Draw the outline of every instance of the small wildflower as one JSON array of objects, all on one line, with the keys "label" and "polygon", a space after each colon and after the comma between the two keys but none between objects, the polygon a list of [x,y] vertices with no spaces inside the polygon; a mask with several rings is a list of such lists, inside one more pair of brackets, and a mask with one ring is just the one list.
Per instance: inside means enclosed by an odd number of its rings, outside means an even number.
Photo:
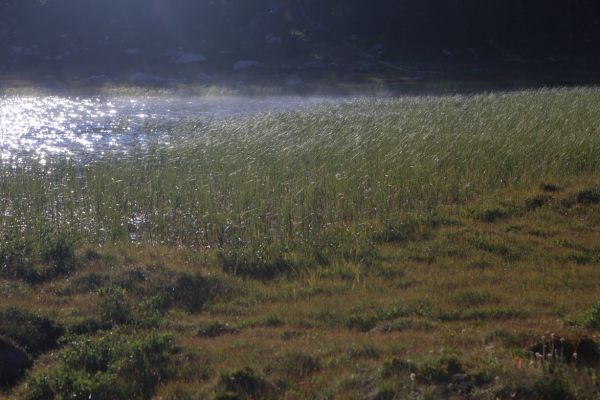
[{"label": "small wildflower", "polygon": [[413,383],[414,382],[416,378],[416,374],[415,373],[411,373],[410,375],[410,379]]}]

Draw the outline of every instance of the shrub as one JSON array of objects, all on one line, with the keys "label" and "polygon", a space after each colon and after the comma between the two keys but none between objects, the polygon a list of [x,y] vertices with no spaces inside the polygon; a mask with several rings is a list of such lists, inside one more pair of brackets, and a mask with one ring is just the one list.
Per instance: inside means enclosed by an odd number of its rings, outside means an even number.
[{"label": "shrub", "polygon": [[267,244],[259,243],[258,244],[238,245],[231,245],[221,250],[218,254],[219,261],[224,271],[237,275],[258,279],[271,279],[280,273],[293,271],[293,264],[284,258],[284,248],[279,246]]},{"label": "shrub", "polygon": [[133,340],[126,336],[110,332],[97,339],[92,339],[85,337],[72,337],[68,339],[69,346],[61,352],[58,366],[49,371],[44,371],[32,376],[28,380],[27,391],[23,397],[27,400],[38,400],[56,398],[111,400],[126,399],[145,399],[151,397],[156,386],[174,375],[174,357],[175,349],[171,336],[167,334],[155,334],[139,340]]},{"label": "shrub", "polygon": [[6,239],[5,244],[0,251],[0,276],[11,279],[21,279],[32,284],[37,284],[72,273],[77,266],[77,262],[74,252],[76,241],[73,237],[65,233],[54,233],[46,235],[43,241],[30,237],[24,237],[19,234],[12,234]]},{"label": "shrub", "polygon": [[576,325],[584,327],[590,329],[600,329],[600,301],[585,310],[577,317],[575,321],[574,321]]},{"label": "shrub", "polygon": [[157,295],[141,300],[134,312],[135,313],[134,322],[136,326],[148,328],[159,326],[163,320],[164,312],[168,309],[164,296]]},{"label": "shrub", "polygon": [[276,370],[291,377],[301,378],[320,371],[322,367],[319,359],[302,353],[291,353],[279,358],[277,363]]},{"label": "shrub", "polygon": [[28,312],[19,308],[12,307],[0,311],[0,334],[11,339],[18,345],[31,355],[35,357],[44,352],[57,347],[58,345],[57,341],[64,334],[64,328],[49,317]]},{"label": "shrub", "polygon": [[490,208],[475,210],[475,218],[481,221],[486,222],[492,223],[502,219],[505,219],[511,216],[512,211],[504,207],[494,207]]},{"label": "shrub", "polygon": [[144,327],[156,327],[161,323],[164,313],[168,307],[168,303],[164,296],[158,295],[142,299],[133,308],[127,299],[126,290],[120,287],[111,285],[100,290],[101,301],[100,306],[100,320],[98,324],[87,324],[90,328],[101,327],[113,327],[117,325],[129,324]]},{"label": "shrub", "polygon": [[200,327],[197,333],[197,336],[209,338],[212,338],[227,334],[235,334],[239,333],[239,329],[238,329],[227,324],[222,323],[218,321],[214,321],[204,326]]},{"label": "shrub", "polygon": [[546,195],[538,195],[533,197],[529,198],[525,201],[525,208],[530,211],[532,211],[542,207],[550,202],[551,198],[550,196]]},{"label": "shrub", "polygon": [[480,290],[466,290],[457,294],[452,298],[453,302],[462,308],[467,308],[495,302],[498,300],[495,296],[490,293],[486,291]]},{"label": "shrub", "polygon": [[374,235],[374,239],[379,242],[399,242],[401,243],[416,239],[418,235],[419,226],[416,220],[399,221],[395,221],[391,219],[387,219],[383,224],[381,230]]},{"label": "shrub", "polygon": [[231,400],[235,399],[246,400],[261,400],[273,397],[273,389],[270,384],[257,374],[250,368],[246,368],[231,373],[223,374],[220,379],[217,388],[217,394],[216,398],[219,400]]},{"label": "shrub", "polygon": [[0,276],[11,279],[22,279],[28,281],[32,280],[35,274],[34,261],[34,255],[36,251],[33,241],[15,234],[9,234],[5,239],[3,244],[0,248]]},{"label": "shrub", "polygon": [[72,284],[72,291],[79,293],[92,292],[100,289],[108,284],[110,280],[108,274],[96,273],[97,272],[93,272],[74,278]]},{"label": "shrub", "polygon": [[600,203],[600,189],[596,188],[581,191],[576,194],[576,202],[580,204],[585,204],[587,205]]},{"label": "shrub", "polygon": [[221,286],[220,282],[214,279],[206,278],[199,275],[181,275],[175,282],[171,301],[174,306],[181,308],[189,312],[193,313],[202,311],[207,302],[216,296],[221,290]]},{"label": "shrub", "polygon": [[74,252],[76,244],[76,240],[72,237],[66,234],[54,234],[56,235],[51,235],[41,243],[40,256],[41,260],[47,267],[45,279],[50,279],[71,274],[74,270],[77,264]]},{"label": "shrub", "polygon": [[417,366],[411,361],[399,358],[395,358],[390,361],[384,363],[382,370],[382,376],[385,378],[390,378],[397,377],[401,375],[409,376],[410,373],[417,373]]},{"label": "shrub", "polygon": [[559,376],[552,376],[545,375],[530,383],[521,383],[514,387],[510,387],[504,388],[500,394],[500,398],[518,398],[534,400],[575,400],[576,398],[567,382]]},{"label": "shrub", "polygon": [[442,383],[450,381],[453,375],[465,372],[461,361],[456,357],[449,355],[443,355],[442,357],[426,362],[418,368],[417,377],[420,381],[427,383]]},{"label": "shrub", "polygon": [[337,261],[352,262],[367,265],[372,264],[377,258],[377,251],[372,238],[367,233],[352,231],[341,228],[332,228],[327,230],[322,231],[310,240],[307,241],[308,245],[304,245],[304,250],[310,260],[314,263],[321,265],[327,265]]},{"label": "shrub", "polygon": [[113,325],[125,324],[131,321],[132,317],[131,309],[126,299],[126,294],[125,290],[119,287],[110,285],[100,290],[100,295],[101,299],[100,306],[100,316],[102,323],[109,325]]}]

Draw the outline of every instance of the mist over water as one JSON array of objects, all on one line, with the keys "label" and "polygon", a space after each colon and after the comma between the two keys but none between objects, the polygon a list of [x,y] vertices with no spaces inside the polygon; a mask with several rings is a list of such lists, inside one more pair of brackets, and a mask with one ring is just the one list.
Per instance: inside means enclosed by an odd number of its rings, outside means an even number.
[{"label": "mist over water", "polygon": [[2,96],[0,100],[0,162],[15,165],[35,161],[43,164],[54,159],[92,160],[107,153],[126,155],[134,150],[143,150],[153,145],[165,146],[180,143],[186,139],[186,133],[174,133],[176,127],[186,123],[202,126],[214,120],[250,116],[258,114],[309,109],[321,104],[339,101],[330,98],[280,97],[204,97],[190,98],[142,97],[86,98],[43,96]]}]

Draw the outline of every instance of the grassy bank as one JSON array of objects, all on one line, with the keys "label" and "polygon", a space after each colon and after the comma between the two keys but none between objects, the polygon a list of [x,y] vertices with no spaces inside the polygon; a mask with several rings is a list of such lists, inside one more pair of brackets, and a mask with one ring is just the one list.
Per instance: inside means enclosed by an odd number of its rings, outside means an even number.
[{"label": "grassy bank", "polygon": [[[598,293],[600,174],[600,90],[574,89],[458,97],[419,97],[390,100],[361,100],[302,113],[289,113],[216,123],[183,144],[125,158],[108,158],[88,166],[65,163],[2,168],[0,233],[2,237],[0,283],[5,299],[0,307],[0,334],[25,350],[36,364],[13,394],[33,399],[66,396],[104,398],[363,398],[598,399],[597,378],[600,356],[595,348],[599,326]],[[186,133],[200,128],[181,125],[176,129]]]}]

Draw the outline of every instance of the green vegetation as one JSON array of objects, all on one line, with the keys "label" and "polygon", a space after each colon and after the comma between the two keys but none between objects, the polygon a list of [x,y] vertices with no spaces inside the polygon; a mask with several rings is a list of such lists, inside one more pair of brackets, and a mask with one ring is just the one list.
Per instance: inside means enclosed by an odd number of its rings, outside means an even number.
[{"label": "green vegetation", "polygon": [[[30,398],[140,398],[195,399],[333,398],[346,399],[446,398],[503,399],[598,399],[598,315],[600,194],[600,90],[575,89],[464,97],[422,97],[393,100],[362,100],[302,113],[290,113],[217,123],[183,147],[151,150],[150,155],[108,159],[87,166],[67,163],[2,168],[0,233],[2,242],[0,333],[36,358],[33,368],[7,396]],[[21,327],[37,337],[34,348]],[[182,132],[196,129],[182,124]]]},{"label": "green vegetation", "polygon": [[94,340],[83,337],[68,338],[68,347],[61,352],[58,366],[49,371],[33,375],[28,379],[28,391],[22,398],[29,400],[43,400],[57,398],[87,399],[92,398],[104,400],[149,398],[153,393],[156,386],[174,374],[173,354],[175,350],[170,335],[152,335],[144,339],[133,341],[127,336],[110,333]]},{"label": "green vegetation", "polygon": [[[477,195],[504,188],[596,172],[599,164],[600,137],[596,123],[600,94],[594,88],[466,97],[421,97],[392,100],[362,100],[309,112],[257,117],[218,123],[176,148],[156,149],[147,157],[112,158],[86,166],[65,163],[47,166],[28,166],[2,171],[2,204],[5,214],[0,229],[7,245],[3,251],[4,276],[30,276],[29,270],[43,267],[51,277],[71,270],[72,237],[84,237],[91,243],[127,241],[218,249],[223,268],[247,275],[271,275],[307,264],[326,263],[337,257],[356,262],[372,258],[368,237],[377,236],[395,240],[416,228],[404,225],[419,217],[429,218],[438,206],[463,203]],[[502,207],[478,212],[482,220],[504,218],[513,211]],[[577,201],[593,201],[593,193],[581,193]],[[205,129],[183,124],[178,129],[183,132]],[[22,226],[28,227],[25,235],[17,234]],[[36,248],[48,242],[49,249]]]},{"label": "green vegetation", "polygon": [[19,308],[13,307],[0,309],[0,335],[11,339],[30,354],[36,356],[42,353],[58,346],[58,339],[64,334],[64,329],[49,317],[41,315],[34,314]]}]

